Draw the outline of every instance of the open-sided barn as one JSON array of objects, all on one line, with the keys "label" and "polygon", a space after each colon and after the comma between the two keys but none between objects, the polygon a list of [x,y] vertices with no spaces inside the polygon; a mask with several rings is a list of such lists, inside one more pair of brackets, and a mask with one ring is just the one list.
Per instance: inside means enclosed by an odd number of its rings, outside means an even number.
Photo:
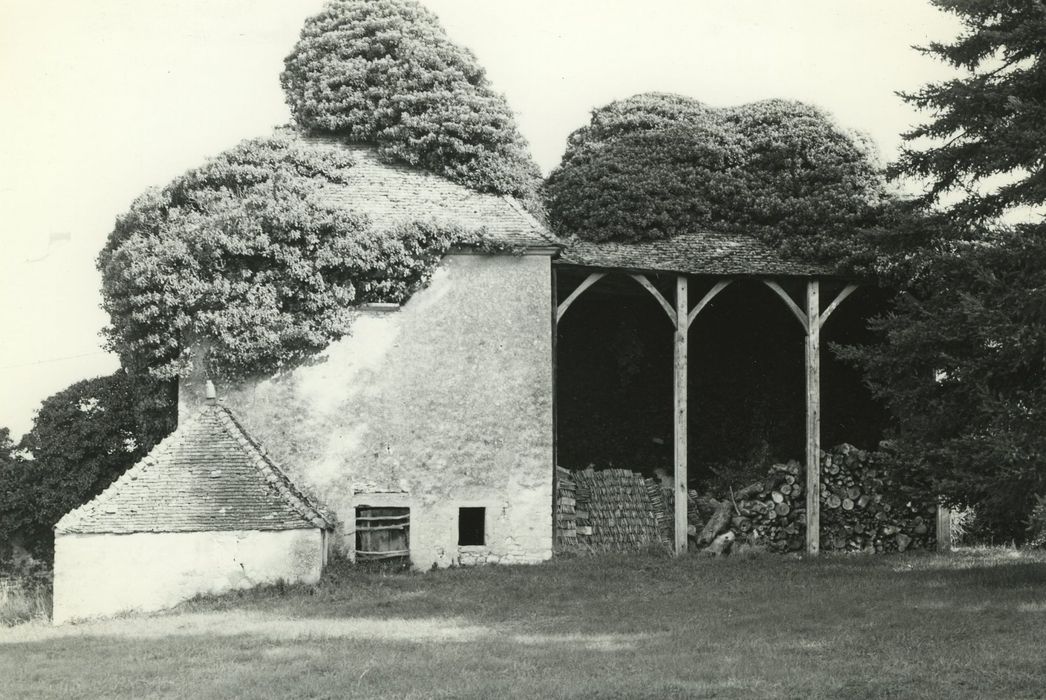
[{"label": "open-sided barn", "polygon": [[[672,475],[675,552],[686,551],[689,463],[709,436],[693,419],[709,409],[723,375],[762,371],[739,350],[717,351],[743,359],[713,368],[703,349],[721,328],[747,328],[761,357],[784,358],[795,381],[783,389],[781,401],[794,420],[784,430],[808,465],[818,465],[821,435],[821,329],[857,287],[815,266],[784,259],[776,251],[746,235],[699,231],[658,242],[624,244],[559,241],[511,198],[478,193],[422,171],[380,162],[371,149],[330,144],[330,148],[351,148],[355,182],[328,193],[333,203],[385,225],[428,219],[480,230],[512,250],[500,253],[454,250],[443,259],[428,285],[401,306],[361,307],[346,334],[311,363],[275,375],[230,382],[198,372],[180,381],[178,430],[98,498],[66,516],[56,528],[55,620],[166,606],[192,595],[273,580],[315,580],[330,547],[357,560],[407,557],[416,569],[482,563],[534,563],[553,556],[557,453],[567,452],[577,468],[613,437],[593,424],[578,432],[584,418],[598,412],[598,385],[615,380],[613,368],[592,373],[591,348],[616,343],[599,322],[627,307],[656,371],[642,381],[656,388],[649,403],[617,412],[626,419],[613,431],[626,435],[646,411],[663,434],[630,436],[661,451]],[[819,551],[819,469],[806,469],[806,551]],[[829,423],[837,433],[850,408],[837,402]],[[93,597],[84,593],[108,578],[125,582]],[[625,453],[608,462],[652,472]],[[859,383],[834,366],[832,375],[860,390]],[[208,399],[206,385],[213,378],[218,399]]]}]

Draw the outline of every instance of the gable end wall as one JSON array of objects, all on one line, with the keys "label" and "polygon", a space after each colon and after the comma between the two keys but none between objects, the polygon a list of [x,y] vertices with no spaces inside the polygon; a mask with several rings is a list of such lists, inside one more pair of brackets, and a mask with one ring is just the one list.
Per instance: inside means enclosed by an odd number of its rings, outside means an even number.
[{"label": "gable end wall", "polygon": [[[444,259],[430,283],[398,311],[363,313],[354,321],[351,334],[327,348],[322,362],[277,377],[217,386],[220,398],[288,476],[336,514],[335,547],[350,557],[355,546],[354,517],[356,505],[395,505],[411,507],[410,555],[416,568],[486,562],[536,562],[551,558],[553,447],[551,340],[551,261],[548,255],[450,255]],[[486,507],[487,543],[482,547],[457,547],[459,507]],[[181,385],[182,413],[203,397],[202,378],[196,378]]]}]

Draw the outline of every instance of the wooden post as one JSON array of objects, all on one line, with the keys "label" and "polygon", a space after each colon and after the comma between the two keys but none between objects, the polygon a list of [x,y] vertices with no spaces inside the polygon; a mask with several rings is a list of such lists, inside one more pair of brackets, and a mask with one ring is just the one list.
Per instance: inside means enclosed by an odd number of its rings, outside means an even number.
[{"label": "wooden post", "polygon": [[677,277],[675,318],[676,326],[674,348],[674,483],[675,487],[674,510],[674,551],[677,556],[686,553],[688,548],[687,534],[688,522],[687,406],[688,370],[688,329],[689,325],[688,302],[688,280],[686,276],[681,275]]},{"label": "wooden post", "polygon": [[550,259],[549,265],[550,269],[551,299],[551,367],[552,459],[551,470],[552,474],[551,533],[553,551],[557,546],[558,524],[558,501],[557,497],[559,488],[558,477],[558,325],[559,318],[558,285],[557,267],[552,264]]},{"label": "wooden post", "polygon": [[943,553],[950,552],[952,548],[951,527],[951,510],[939,504],[937,510],[936,525],[937,551]]},{"label": "wooden post", "polygon": [[820,461],[820,339],[821,315],[819,305],[819,280],[812,279],[807,281],[806,300],[807,331],[806,336],[806,536],[806,552],[810,555],[817,555],[819,550]]}]

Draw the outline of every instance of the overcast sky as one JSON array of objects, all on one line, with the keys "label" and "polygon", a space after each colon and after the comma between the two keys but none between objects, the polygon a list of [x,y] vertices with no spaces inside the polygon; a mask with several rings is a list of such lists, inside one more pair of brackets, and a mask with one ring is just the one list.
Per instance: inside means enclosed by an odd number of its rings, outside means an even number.
[{"label": "overcast sky", "polygon": [[[0,363],[0,426],[8,426],[16,436],[28,428],[39,401],[77,380],[112,372],[119,363],[101,350],[98,333],[105,323],[94,260],[117,215],[147,186],[159,186],[242,139],[265,134],[289,119],[277,78],[305,18],[323,6],[321,0],[0,0]],[[842,124],[871,134],[887,159],[897,153],[898,135],[920,118],[893,94],[948,75],[942,66],[910,49],[911,45],[954,36],[959,25],[920,0],[426,0],[454,39],[475,51],[496,88],[507,95],[536,158],[546,172],[557,164],[568,134],[586,121],[591,108],[643,91],[678,92],[721,107],[775,96],[809,101],[830,110]]]}]

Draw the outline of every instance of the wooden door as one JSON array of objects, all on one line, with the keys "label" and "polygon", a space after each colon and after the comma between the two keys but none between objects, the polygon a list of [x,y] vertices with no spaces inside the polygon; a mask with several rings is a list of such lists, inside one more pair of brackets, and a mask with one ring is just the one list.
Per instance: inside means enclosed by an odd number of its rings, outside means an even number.
[{"label": "wooden door", "polygon": [[359,506],[356,510],[356,561],[373,561],[409,557],[409,535],[410,519],[409,508],[401,507],[381,507]]}]

